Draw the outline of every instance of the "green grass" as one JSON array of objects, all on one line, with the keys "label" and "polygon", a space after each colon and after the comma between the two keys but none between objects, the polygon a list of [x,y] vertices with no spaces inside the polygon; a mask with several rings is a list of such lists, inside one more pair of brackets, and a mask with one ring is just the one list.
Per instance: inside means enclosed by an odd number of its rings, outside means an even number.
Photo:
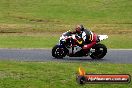
[{"label": "green grass", "polygon": [[[46,34],[37,34],[19,35],[21,34],[15,35],[0,35],[0,47],[3,48],[51,48],[58,43],[59,43],[59,36],[60,38],[59,34],[53,33],[55,34],[49,34],[49,36],[47,32]],[[108,34],[109,38],[101,42],[102,43],[106,45],[108,49],[109,48],[123,48],[121,49],[125,48],[127,49],[132,48],[132,42],[130,41],[132,38],[131,34],[129,34],[125,35],[125,34],[120,35],[116,34],[118,35],[109,35]],[[61,32],[60,33],[61,35]]]},{"label": "green grass", "polygon": [[0,45],[0,47],[3,48],[50,48],[54,46],[54,45],[58,43],[59,39],[59,37],[57,36],[53,36],[55,35],[51,36],[47,35],[48,36],[35,36],[31,35],[29,36],[25,36],[21,35],[20,37],[20,35],[12,36],[8,35],[10,36],[0,36],[0,42],[1,40]]},{"label": "green grass", "polygon": [[128,84],[87,84],[82,86],[76,83],[76,74],[80,65],[85,69],[87,73],[104,74],[128,74],[132,75],[132,64],[118,64],[102,63],[98,63],[92,62],[94,63],[84,62],[72,62],[74,63],[66,62],[30,62],[4,61],[0,61],[0,88],[52,88],[84,88],[88,87],[93,88],[131,88],[132,83]]},{"label": "green grass", "polygon": [[[0,48],[50,48],[54,46],[58,41],[61,33],[70,29],[72,30],[76,24],[84,24],[88,28],[89,28],[96,33],[101,34],[108,34],[109,38],[103,42],[109,48],[132,48],[131,44],[132,34],[132,10],[131,8],[132,4],[132,0],[0,0]],[[84,88],[88,87],[93,88],[131,88],[132,83],[130,84],[92,84],[81,86],[76,83],[75,78],[77,70],[81,63],[84,68],[85,68],[87,72],[94,73],[125,73],[132,75],[132,64],[120,64],[98,63],[88,63],[76,62],[72,63],[68,62],[64,63],[60,62],[28,62],[6,61],[0,61],[0,88]]]},{"label": "green grass", "polygon": [[122,35],[109,35],[109,38],[108,39],[101,42],[102,43],[104,44],[109,48],[119,49],[117,48],[125,49],[131,49],[132,47],[132,40],[131,42],[132,37],[131,34],[126,34],[128,35],[124,34],[120,34]]},{"label": "green grass", "polygon": [[[132,20],[132,16],[131,5],[132,5],[130,0],[107,0],[103,1],[97,0],[83,0],[85,1],[77,0],[79,1],[73,0],[47,0],[31,0],[33,1],[25,0],[1,0],[0,7],[1,12],[0,17],[1,17],[0,22],[0,23],[11,24],[15,24],[20,25],[18,24],[23,24],[23,26],[27,26],[25,25],[28,24],[32,26],[41,24],[41,23],[45,25],[46,24],[51,25],[51,26],[56,25],[58,26],[63,25],[64,28],[66,24],[67,25],[74,25],[78,23],[81,23],[86,25],[87,26],[91,25],[92,24],[115,24],[119,27],[121,26],[119,25],[130,24],[132,23],[131,18]],[[56,28],[52,28],[50,27],[50,29],[58,29]],[[46,28],[43,25],[44,29]]]},{"label": "green grass", "polygon": [[[0,35],[0,40],[3,42],[0,42],[0,48],[13,48],[28,48],[51,47],[55,44],[56,44],[60,34],[68,30],[73,30],[75,25],[78,24],[84,24],[85,27],[90,29],[96,33],[101,34],[106,34],[110,36],[110,37],[106,42],[104,41],[108,46],[110,48],[132,48],[130,38],[131,40],[132,30],[132,12],[131,7],[132,5],[131,0],[78,0],[0,0],[0,33],[5,35],[4,37]],[[53,39],[48,39],[47,35],[51,35],[52,37],[52,34],[56,34]],[[42,33],[43,36],[40,37],[36,36],[36,33]],[[14,33],[13,36],[5,36],[9,34],[10,33]],[[27,34],[31,34],[35,34],[31,36],[27,36]],[[24,36],[20,36],[16,33],[18,33]],[[15,34],[18,38],[14,37]],[[125,44],[128,43],[127,45]]]},{"label": "green grass", "polygon": [[89,20],[93,22],[112,22],[113,20],[119,22],[123,22],[121,21],[127,22],[131,22],[131,19],[129,18],[132,18],[131,13],[131,5],[132,5],[130,0],[110,0],[105,1],[95,0],[83,0],[85,1],[77,0],[79,1],[73,0],[64,0],[66,1],[58,0],[31,0],[33,1],[25,0],[20,0],[22,1],[16,0],[1,0],[1,4],[0,4],[2,8],[1,9],[4,15],[7,14],[8,17],[8,14],[11,18],[23,17],[28,19],[37,18],[43,19],[46,20],[60,20],[66,22],[68,22],[73,21],[71,22],[80,21],[89,21]]}]

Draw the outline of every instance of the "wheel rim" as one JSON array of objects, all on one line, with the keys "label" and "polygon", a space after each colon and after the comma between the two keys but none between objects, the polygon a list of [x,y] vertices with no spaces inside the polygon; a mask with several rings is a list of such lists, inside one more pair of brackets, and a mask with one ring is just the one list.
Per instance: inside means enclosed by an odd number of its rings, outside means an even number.
[{"label": "wheel rim", "polygon": [[104,50],[103,48],[97,48],[99,49],[95,50],[97,56],[103,55],[101,54],[105,51]]},{"label": "wheel rim", "polygon": [[61,55],[62,57],[64,53],[64,49],[62,48],[60,48],[58,47],[55,52],[56,55],[61,57]]},{"label": "wheel rim", "polygon": [[97,51],[98,54],[102,54],[104,51],[104,49],[102,48],[98,48]]},{"label": "wheel rim", "polygon": [[104,51],[105,50],[101,47],[94,50],[96,51],[94,52],[94,54],[95,52],[94,57],[99,58],[101,55],[102,57],[102,55]]}]

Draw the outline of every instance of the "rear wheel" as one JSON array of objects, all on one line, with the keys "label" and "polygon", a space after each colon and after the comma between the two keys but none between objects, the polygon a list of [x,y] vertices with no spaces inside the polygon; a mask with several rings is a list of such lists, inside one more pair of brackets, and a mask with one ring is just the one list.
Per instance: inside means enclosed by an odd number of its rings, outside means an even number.
[{"label": "rear wheel", "polygon": [[101,59],[106,55],[107,51],[107,49],[105,45],[103,44],[96,44],[92,49],[96,50],[93,52],[92,53],[90,56],[92,59]]},{"label": "rear wheel", "polygon": [[52,56],[56,58],[62,58],[66,56],[66,51],[63,47],[59,47],[59,45],[55,45],[52,50]]}]

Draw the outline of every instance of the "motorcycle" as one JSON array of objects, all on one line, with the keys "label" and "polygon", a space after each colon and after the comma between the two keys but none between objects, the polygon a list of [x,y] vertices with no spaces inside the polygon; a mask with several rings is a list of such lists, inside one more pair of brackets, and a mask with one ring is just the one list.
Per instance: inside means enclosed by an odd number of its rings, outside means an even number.
[{"label": "motorcycle", "polygon": [[96,44],[94,46],[93,45],[91,49],[85,50],[82,48],[83,44],[82,41],[83,43],[83,39],[79,38],[80,37],[74,34],[70,34],[70,32],[65,32],[65,34],[64,32],[60,38],[59,43],[60,44],[55,45],[52,49],[52,56],[55,58],[62,58],[66,56],[73,57],[78,57],[89,56],[93,59],[101,59],[106,55],[107,51],[107,47],[105,45],[100,43],[100,41],[107,39],[109,37],[106,35],[97,35],[96,42]]}]

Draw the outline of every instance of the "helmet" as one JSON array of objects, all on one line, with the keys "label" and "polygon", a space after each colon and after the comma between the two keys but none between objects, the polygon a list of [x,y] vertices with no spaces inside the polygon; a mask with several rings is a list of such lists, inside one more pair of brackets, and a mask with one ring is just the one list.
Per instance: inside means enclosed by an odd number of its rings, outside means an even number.
[{"label": "helmet", "polygon": [[84,30],[84,29],[83,25],[77,25],[75,29],[77,33],[82,33],[80,32]]}]

